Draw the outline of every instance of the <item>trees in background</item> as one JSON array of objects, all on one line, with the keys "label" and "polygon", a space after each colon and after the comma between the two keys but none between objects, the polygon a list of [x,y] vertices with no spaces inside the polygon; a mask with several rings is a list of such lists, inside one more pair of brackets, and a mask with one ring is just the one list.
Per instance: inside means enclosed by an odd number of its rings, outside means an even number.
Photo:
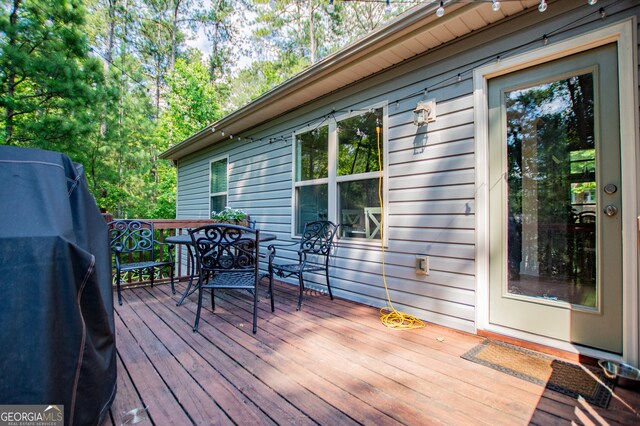
[{"label": "trees in background", "polygon": [[[240,107],[388,19],[383,11],[384,2],[335,2],[335,12],[328,13],[327,0],[8,0],[0,9],[0,142],[5,144],[61,151],[84,165],[89,185],[100,207],[120,217],[173,217],[175,213],[175,169],[167,162],[158,160],[159,153],[180,142],[231,111]],[[206,39],[206,47],[191,48],[197,35]]]},{"label": "trees in background", "polygon": [[332,11],[327,0],[253,0],[246,8],[256,17],[251,30],[245,34],[251,47],[245,55],[254,61],[236,72],[228,81],[231,88],[231,95],[224,111],[229,112],[241,107],[275,86],[357,39],[383,25],[390,19],[418,3],[404,2],[394,3],[390,12],[385,10],[386,4],[385,0],[373,1],[334,1]]},{"label": "trees in background", "polygon": [[80,0],[67,0],[48,3],[44,2],[13,0],[0,16],[1,47],[0,64],[0,107],[3,123],[0,132],[3,143],[10,145],[27,145],[40,148],[55,148],[81,156],[85,155],[78,143],[92,134],[98,111],[92,107],[102,102],[105,96],[104,79],[101,62],[88,56],[90,47],[82,32],[85,10]]}]

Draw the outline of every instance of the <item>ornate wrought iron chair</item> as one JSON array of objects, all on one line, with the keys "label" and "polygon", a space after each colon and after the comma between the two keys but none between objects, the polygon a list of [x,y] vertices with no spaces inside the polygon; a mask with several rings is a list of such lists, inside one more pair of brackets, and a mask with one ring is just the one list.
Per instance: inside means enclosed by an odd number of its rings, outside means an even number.
[{"label": "ornate wrought iron chair", "polygon": [[[212,224],[189,230],[199,269],[199,275],[196,287],[198,291],[198,304],[193,331],[197,332],[201,313],[204,289],[211,289],[211,300],[212,310],[215,310],[214,289],[242,289],[249,290],[253,295],[253,334],[257,332],[257,321],[258,283],[265,274],[261,275],[259,271],[259,252],[260,230],[235,225],[221,224]],[[269,293],[272,294],[272,280],[269,280]],[[273,295],[271,297],[271,310],[274,311]]]},{"label": "ornate wrought iron chair", "polygon": [[115,278],[117,289],[118,303],[122,306],[121,291],[122,273],[137,271],[142,278],[144,271],[148,271],[150,283],[153,288],[155,276],[155,269],[167,267],[170,269],[170,275],[172,291],[175,295],[174,278],[174,264],[172,252],[173,246],[168,243],[168,256],[167,260],[156,258],[156,246],[166,245],[154,239],[154,223],[137,220],[128,220],[122,219],[109,222],[110,244],[114,253],[116,274]]},{"label": "ornate wrought iron chair", "polygon": [[[300,242],[293,242],[291,245],[299,244],[298,255],[298,262],[287,264],[273,264],[276,252],[276,245],[270,245],[269,271],[271,281],[274,273],[280,277],[284,278],[295,276],[299,279],[300,292],[297,307],[297,311],[301,307],[305,285],[304,284],[303,274],[306,272],[313,272],[324,271],[326,279],[327,288],[332,301],[333,299],[330,285],[329,274],[329,262],[334,242],[334,238],[339,226],[329,221],[316,221],[306,223],[301,238]],[[279,244],[278,247],[286,246],[284,244]]]}]

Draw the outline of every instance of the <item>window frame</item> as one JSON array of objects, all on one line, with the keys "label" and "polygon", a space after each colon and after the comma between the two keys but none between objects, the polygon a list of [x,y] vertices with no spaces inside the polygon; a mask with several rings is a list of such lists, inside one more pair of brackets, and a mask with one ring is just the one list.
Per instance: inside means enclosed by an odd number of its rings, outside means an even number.
[{"label": "window frame", "polygon": [[[383,200],[382,209],[383,226],[382,230],[383,244],[387,246],[388,240],[389,170],[389,125],[388,102],[383,101],[334,116],[327,124],[322,124],[318,129],[328,125],[328,177],[324,178],[302,181],[297,181],[297,135],[308,133],[314,129],[305,128],[292,133],[292,175],[291,214],[291,237],[295,238],[301,236],[296,233],[297,225],[296,221],[297,215],[297,188],[310,185],[328,184],[328,219],[334,223],[341,224],[339,208],[339,184],[345,182],[378,179],[380,174],[378,171],[341,176],[337,174],[339,144],[338,143],[338,122],[361,115],[370,110],[382,109],[382,145],[383,165],[382,176],[383,180],[382,191]],[[354,245],[379,246],[381,239],[352,238],[342,237],[337,233],[341,244]]]},{"label": "window frame", "polygon": [[[215,157],[209,161],[208,166],[208,179],[207,183],[208,187],[208,199],[209,207],[208,218],[212,218],[211,217],[213,211],[212,201],[212,197],[215,197],[224,195],[226,199],[225,206],[229,204],[229,196],[228,192],[229,186],[229,155],[223,156]],[[212,164],[218,162],[222,161],[223,159],[226,163],[226,190],[222,192],[211,192],[212,168]]]}]

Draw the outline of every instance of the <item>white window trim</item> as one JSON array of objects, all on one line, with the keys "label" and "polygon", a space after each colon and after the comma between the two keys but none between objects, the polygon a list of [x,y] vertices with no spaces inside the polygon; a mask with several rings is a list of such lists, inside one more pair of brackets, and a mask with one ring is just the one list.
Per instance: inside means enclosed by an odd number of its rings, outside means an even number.
[{"label": "white window trim", "polygon": [[[208,199],[209,207],[208,218],[211,218],[212,208],[211,201],[211,197],[225,195],[227,200],[226,205],[229,205],[229,196],[228,192],[229,186],[229,155],[216,157],[210,160],[208,166],[208,179],[207,183],[208,189]],[[222,192],[217,192],[215,193],[211,192],[211,180],[212,176],[211,171],[211,164],[221,161],[222,160],[226,160],[226,177],[227,187],[226,191]]]},{"label": "white window trim", "polygon": [[637,193],[640,162],[638,154],[638,113],[636,59],[637,41],[635,31],[637,23],[634,17],[596,30],[479,68],[474,71],[474,113],[476,154],[476,330],[485,330],[525,339],[571,352],[611,358],[611,354],[542,337],[513,331],[489,323],[489,244],[488,211],[489,194],[488,169],[488,79],[507,74],[614,42],[618,43],[618,53],[621,155],[622,192],[623,212],[622,216],[623,236],[623,352],[622,359],[626,362],[637,366],[640,361],[640,338],[638,301],[640,277],[637,237],[638,233],[640,207]]},{"label": "white window trim", "polygon": [[[307,186],[311,186],[329,183],[329,178],[324,178],[301,181],[297,181],[298,170],[297,169],[297,135],[308,133],[313,130],[305,129],[303,130],[299,130],[292,133],[292,178],[291,209],[291,227],[290,234],[291,238],[296,238],[300,236],[296,234],[297,224],[297,200],[296,196],[297,188]],[[317,128],[318,130],[324,127],[329,127],[326,123]],[[330,174],[330,170],[328,170],[329,176]],[[330,131],[329,134],[330,139]]]},{"label": "white window trim", "polygon": [[[383,185],[382,189],[383,201],[382,211],[383,215],[383,228],[382,233],[385,247],[388,243],[388,207],[389,167],[388,102],[384,101],[361,108],[355,108],[349,112],[335,116],[328,124],[328,178],[317,179],[300,182],[296,182],[297,170],[297,146],[296,135],[308,133],[310,129],[304,129],[292,133],[292,159],[291,230],[291,238],[299,237],[295,232],[297,227],[296,220],[297,203],[296,196],[296,188],[309,185],[328,184],[328,220],[340,225],[338,207],[338,183],[343,182],[379,178],[379,172],[373,172],[344,176],[337,176],[337,158],[338,150],[337,123],[346,119],[362,115],[365,109],[382,109],[383,120],[382,127],[383,138],[381,142],[383,149]],[[362,239],[340,238],[340,245],[354,245],[379,246],[381,240],[374,239],[370,240]],[[323,124],[320,128],[327,125]]]}]

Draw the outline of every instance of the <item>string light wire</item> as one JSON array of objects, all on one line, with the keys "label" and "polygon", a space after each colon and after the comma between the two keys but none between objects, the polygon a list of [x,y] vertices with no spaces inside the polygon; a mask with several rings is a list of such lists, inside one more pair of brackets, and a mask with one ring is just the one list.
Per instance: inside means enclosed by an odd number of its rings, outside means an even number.
[{"label": "string light wire", "polygon": [[[604,19],[607,15],[603,6],[599,10],[586,15],[564,25],[532,41],[506,50],[483,61],[477,61],[473,63],[466,69],[456,74],[445,78],[421,90],[390,102],[388,104],[394,104],[399,106],[400,102],[422,95],[426,96],[428,91],[438,89],[453,81],[461,81],[462,76],[471,72],[476,68],[504,58],[504,56],[514,53],[523,48],[541,41],[546,45],[552,35],[557,34],[594,14],[598,15],[598,20]],[[273,141],[281,140],[287,143],[292,136],[282,136],[283,133],[290,133],[301,129],[321,120],[315,129],[317,129],[323,125],[325,121],[331,118],[335,119],[335,115],[355,111],[367,112],[369,108],[361,109],[352,108],[355,103],[340,110],[333,109],[330,113],[317,117],[306,122],[302,125],[295,125],[273,134],[267,135],[257,139],[250,136],[236,139],[239,141],[246,140],[250,142],[266,140]],[[150,91],[146,84],[130,75],[127,71],[114,62],[108,59],[99,51],[95,47],[90,47],[90,51],[96,54],[111,65],[115,67],[135,83],[148,91]],[[492,2],[494,0],[458,0],[459,3]],[[387,0],[340,0],[344,2],[353,1],[375,2],[388,3]],[[396,3],[419,3],[419,1],[413,0],[395,0]],[[45,14],[46,12],[43,8],[36,4],[35,7]],[[216,129],[212,126],[209,131],[215,133]],[[588,2],[589,6],[595,4],[597,0],[592,2]],[[224,136],[224,132],[221,128],[221,136]]]},{"label": "string light wire", "polygon": [[[381,274],[385,290],[387,305],[380,309],[380,320],[383,325],[393,330],[407,330],[418,329],[426,327],[426,323],[414,316],[397,310],[392,302],[388,286],[385,268],[385,250],[384,237],[385,213],[382,194],[383,173],[381,153],[381,130],[378,124],[376,128],[379,171],[378,184],[378,198],[381,211],[380,230],[381,252]],[[426,96],[428,92],[442,87],[454,81],[460,83],[462,76],[468,74],[478,67],[497,61],[526,47],[541,41],[546,45],[550,36],[558,34],[593,15],[588,14],[558,28],[531,41],[506,50],[483,60],[472,62],[462,72],[445,77],[425,88],[393,101],[389,101],[389,104],[399,105],[401,101],[413,98],[417,96]],[[335,119],[335,114],[358,112],[367,112],[371,108],[354,108],[355,103],[340,110],[333,109],[330,113],[309,121],[301,125],[293,126],[277,133],[283,141],[288,140],[282,134],[296,129],[300,130],[317,122],[315,128],[310,131],[315,131],[331,118]],[[594,13],[598,15],[597,19],[601,19],[602,9]]]},{"label": "string light wire", "polygon": [[[427,93],[461,81],[464,76],[468,76],[477,68],[501,60],[522,50],[527,47],[540,43],[547,44],[550,38],[572,28],[583,21],[595,16],[596,18],[586,23],[594,22],[602,19],[604,8],[600,8],[563,25],[532,40],[499,52],[489,57],[469,63],[459,72],[448,75],[424,88],[411,93],[397,99],[387,101],[391,105],[398,105],[402,102],[420,96],[426,97]],[[367,112],[370,108],[355,108],[355,105],[363,103],[362,101],[345,106],[339,110],[334,108],[329,112],[306,121],[302,124],[293,125],[289,127],[272,134],[268,134],[259,138],[252,137],[250,141],[257,141],[268,140],[271,138],[279,139],[282,134],[289,134],[293,132],[299,131],[320,121],[321,123],[316,126],[316,129],[322,126],[326,120],[332,118],[335,120],[337,115],[354,112]],[[284,136],[285,143],[289,141],[293,138],[290,136]],[[397,87],[393,90],[399,90],[403,87]],[[408,85],[404,87],[409,87],[412,85]]]},{"label": "string light wire", "polygon": [[95,48],[94,47],[90,47],[90,51],[93,53],[97,54],[99,56],[105,61],[119,70],[123,74],[125,75],[135,83],[148,91],[151,90],[146,85],[146,84],[138,80],[132,76],[125,70],[114,62],[105,57],[102,53]]}]

